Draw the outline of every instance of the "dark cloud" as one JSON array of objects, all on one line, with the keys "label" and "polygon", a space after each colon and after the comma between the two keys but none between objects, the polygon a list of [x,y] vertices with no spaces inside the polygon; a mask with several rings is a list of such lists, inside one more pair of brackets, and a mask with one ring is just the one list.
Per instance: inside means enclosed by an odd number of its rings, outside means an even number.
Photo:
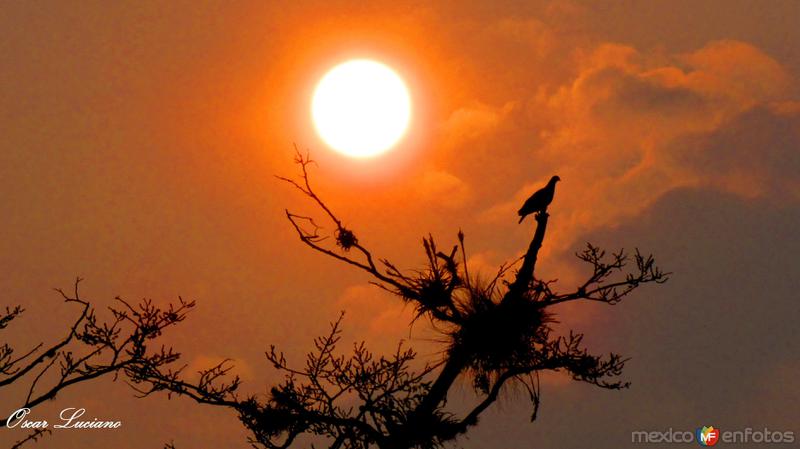
[{"label": "dark cloud", "polygon": [[741,184],[740,193],[747,195],[746,189],[752,189],[749,196],[755,196],[764,193],[799,199],[798,178],[800,171],[800,113],[781,113],[762,106],[750,109],[736,116],[722,126],[710,133],[689,136],[674,141],[667,152],[681,164],[692,169],[700,177],[735,190],[737,183]]},{"label": "dark cloud", "polygon": [[627,119],[653,120],[653,115],[658,115],[662,119],[669,119],[665,116],[703,114],[707,109],[710,103],[701,94],[686,87],[665,85],[657,80],[631,74],[617,68],[607,68],[594,73],[591,78],[586,80],[586,89],[601,89],[606,85],[611,91],[607,98],[593,109],[593,113],[601,117],[617,118],[624,113]]}]

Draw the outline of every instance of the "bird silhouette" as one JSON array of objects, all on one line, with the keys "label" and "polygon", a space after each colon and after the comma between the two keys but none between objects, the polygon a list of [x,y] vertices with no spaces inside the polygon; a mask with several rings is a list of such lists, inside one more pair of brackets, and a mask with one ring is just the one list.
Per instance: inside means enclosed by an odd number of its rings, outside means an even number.
[{"label": "bird silhouette", "polygon": [[527,215],[537,212],[544,212],[549,204],[552,202],[554,195],[556,182],[560,181],[560,176],[553,176],[549,181],[546,186],[537,191],[528,198],[518,212],[520,219],[518,223],[521,223]]}]

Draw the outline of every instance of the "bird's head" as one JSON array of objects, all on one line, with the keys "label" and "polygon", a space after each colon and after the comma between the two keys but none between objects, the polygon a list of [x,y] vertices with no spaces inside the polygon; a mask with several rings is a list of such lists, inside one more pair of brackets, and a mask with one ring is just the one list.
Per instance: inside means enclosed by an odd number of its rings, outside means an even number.
[{"label": "bird's head", "polygon": [[551,178],[550,181],[551,184],[555,184],[557,182],[561,180],[559,176],[556,175]]}]

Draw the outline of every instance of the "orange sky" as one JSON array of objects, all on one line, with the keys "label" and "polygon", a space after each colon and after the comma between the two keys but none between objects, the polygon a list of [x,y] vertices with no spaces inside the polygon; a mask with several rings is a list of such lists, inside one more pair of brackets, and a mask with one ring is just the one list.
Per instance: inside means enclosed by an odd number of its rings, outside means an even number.
[{"label": "orange sky", "polygon": [[[798,400],[797,339],[787,323],[800,319],[796,298],[800,170],[800,5],[796,2],[715,1],[591,2],[450,2],[409,4],[342,2],[277,3],[142,2],[126,5],[101,2],[14,4],[0,10],[0,202],[1,304],[22,304],[29,310],[11,334],[22,343],[53,339],[76,311],[59,303],[50,287],[67,287],[77,275],[84,277],[83,292],[102,309],[116,295],[167,301],[180,295],[198,300],[198,310],[169,337],[193,367],[224,356],[237,359],[249,391],[263,391],[272,375],[262,353],[273,342],[299,357],[344,307],[352,338],[365,338],[384,349],[409,332],[397,323],[407,316],[393,299],[366,285],[367,278],[300,245],[282,210],[313,211],[295,191],[272,176],[293,174],[292,143],[308,149],[320,163],[313,173],[316,188],[367,246],[407,268],[422,263],[420,238],[430,232],[446,245],[463,228],[474,265],[488,271],[523,250],[532,229],[515,223],[518,204],[553,174],[561,175],[539,274],[568,283],[581,273],[571,254],[589,239],[612,248],[639,246],[660,255],[674,280],[611,310],[589,307],[565,309],[562,321],[586,332],[590,345],[632,356],[632,391],[609,394],[552,379],[537,424],[528,425],[519,403],[509,400],[501,414],[491,414],[464,447],[581,447],[601,440],[616,448],[628,443],[630,429],[698,425],[702,419],[720,419],[720,426],[797,426],[788,411]],[[391,154],[365,162],[335,156],[315,137],[308,110],[313,85],[331,65],[351,57],[372,57],[393,66],[410,85],[415,111],[409,135]],[[177,400],[136,400],[123,383],[102,383],[69,391],[40,413],[80,403],[96,415],[123,419],[125,429],[111,433],[58,434],[42,447],[158,447],[173,438],[178,447],[248,447],[234,416]],[[714,324],[704,322],[698,310],[725,317]],[[728,379],[731,369],[744,369],[740,381]],[[14,402],[2,392],[0,413]],[[611,408],[620,422],[597,414]],[[717,402],[698,404],[701,392]],[[752,310],[754,300],[770,307]]]}]

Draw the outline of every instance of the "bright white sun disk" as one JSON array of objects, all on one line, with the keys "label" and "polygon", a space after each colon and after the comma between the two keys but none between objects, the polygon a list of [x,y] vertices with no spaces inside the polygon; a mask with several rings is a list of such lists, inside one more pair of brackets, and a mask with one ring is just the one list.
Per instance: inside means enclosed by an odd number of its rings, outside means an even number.
[{"label": "bright white sun disk", "polygon": [[323,140],[336,151],[352,157],[363,158],[375,156],[384,152],[396,144],[403,136],[408,127],[411,113],[411,104],[409,92],[402,79],[391,69],[385,65],[371,60],[360,59],[346,62],[335,67],[324,76],[315,89],[312,101],[312,118],[317,131]]}]

